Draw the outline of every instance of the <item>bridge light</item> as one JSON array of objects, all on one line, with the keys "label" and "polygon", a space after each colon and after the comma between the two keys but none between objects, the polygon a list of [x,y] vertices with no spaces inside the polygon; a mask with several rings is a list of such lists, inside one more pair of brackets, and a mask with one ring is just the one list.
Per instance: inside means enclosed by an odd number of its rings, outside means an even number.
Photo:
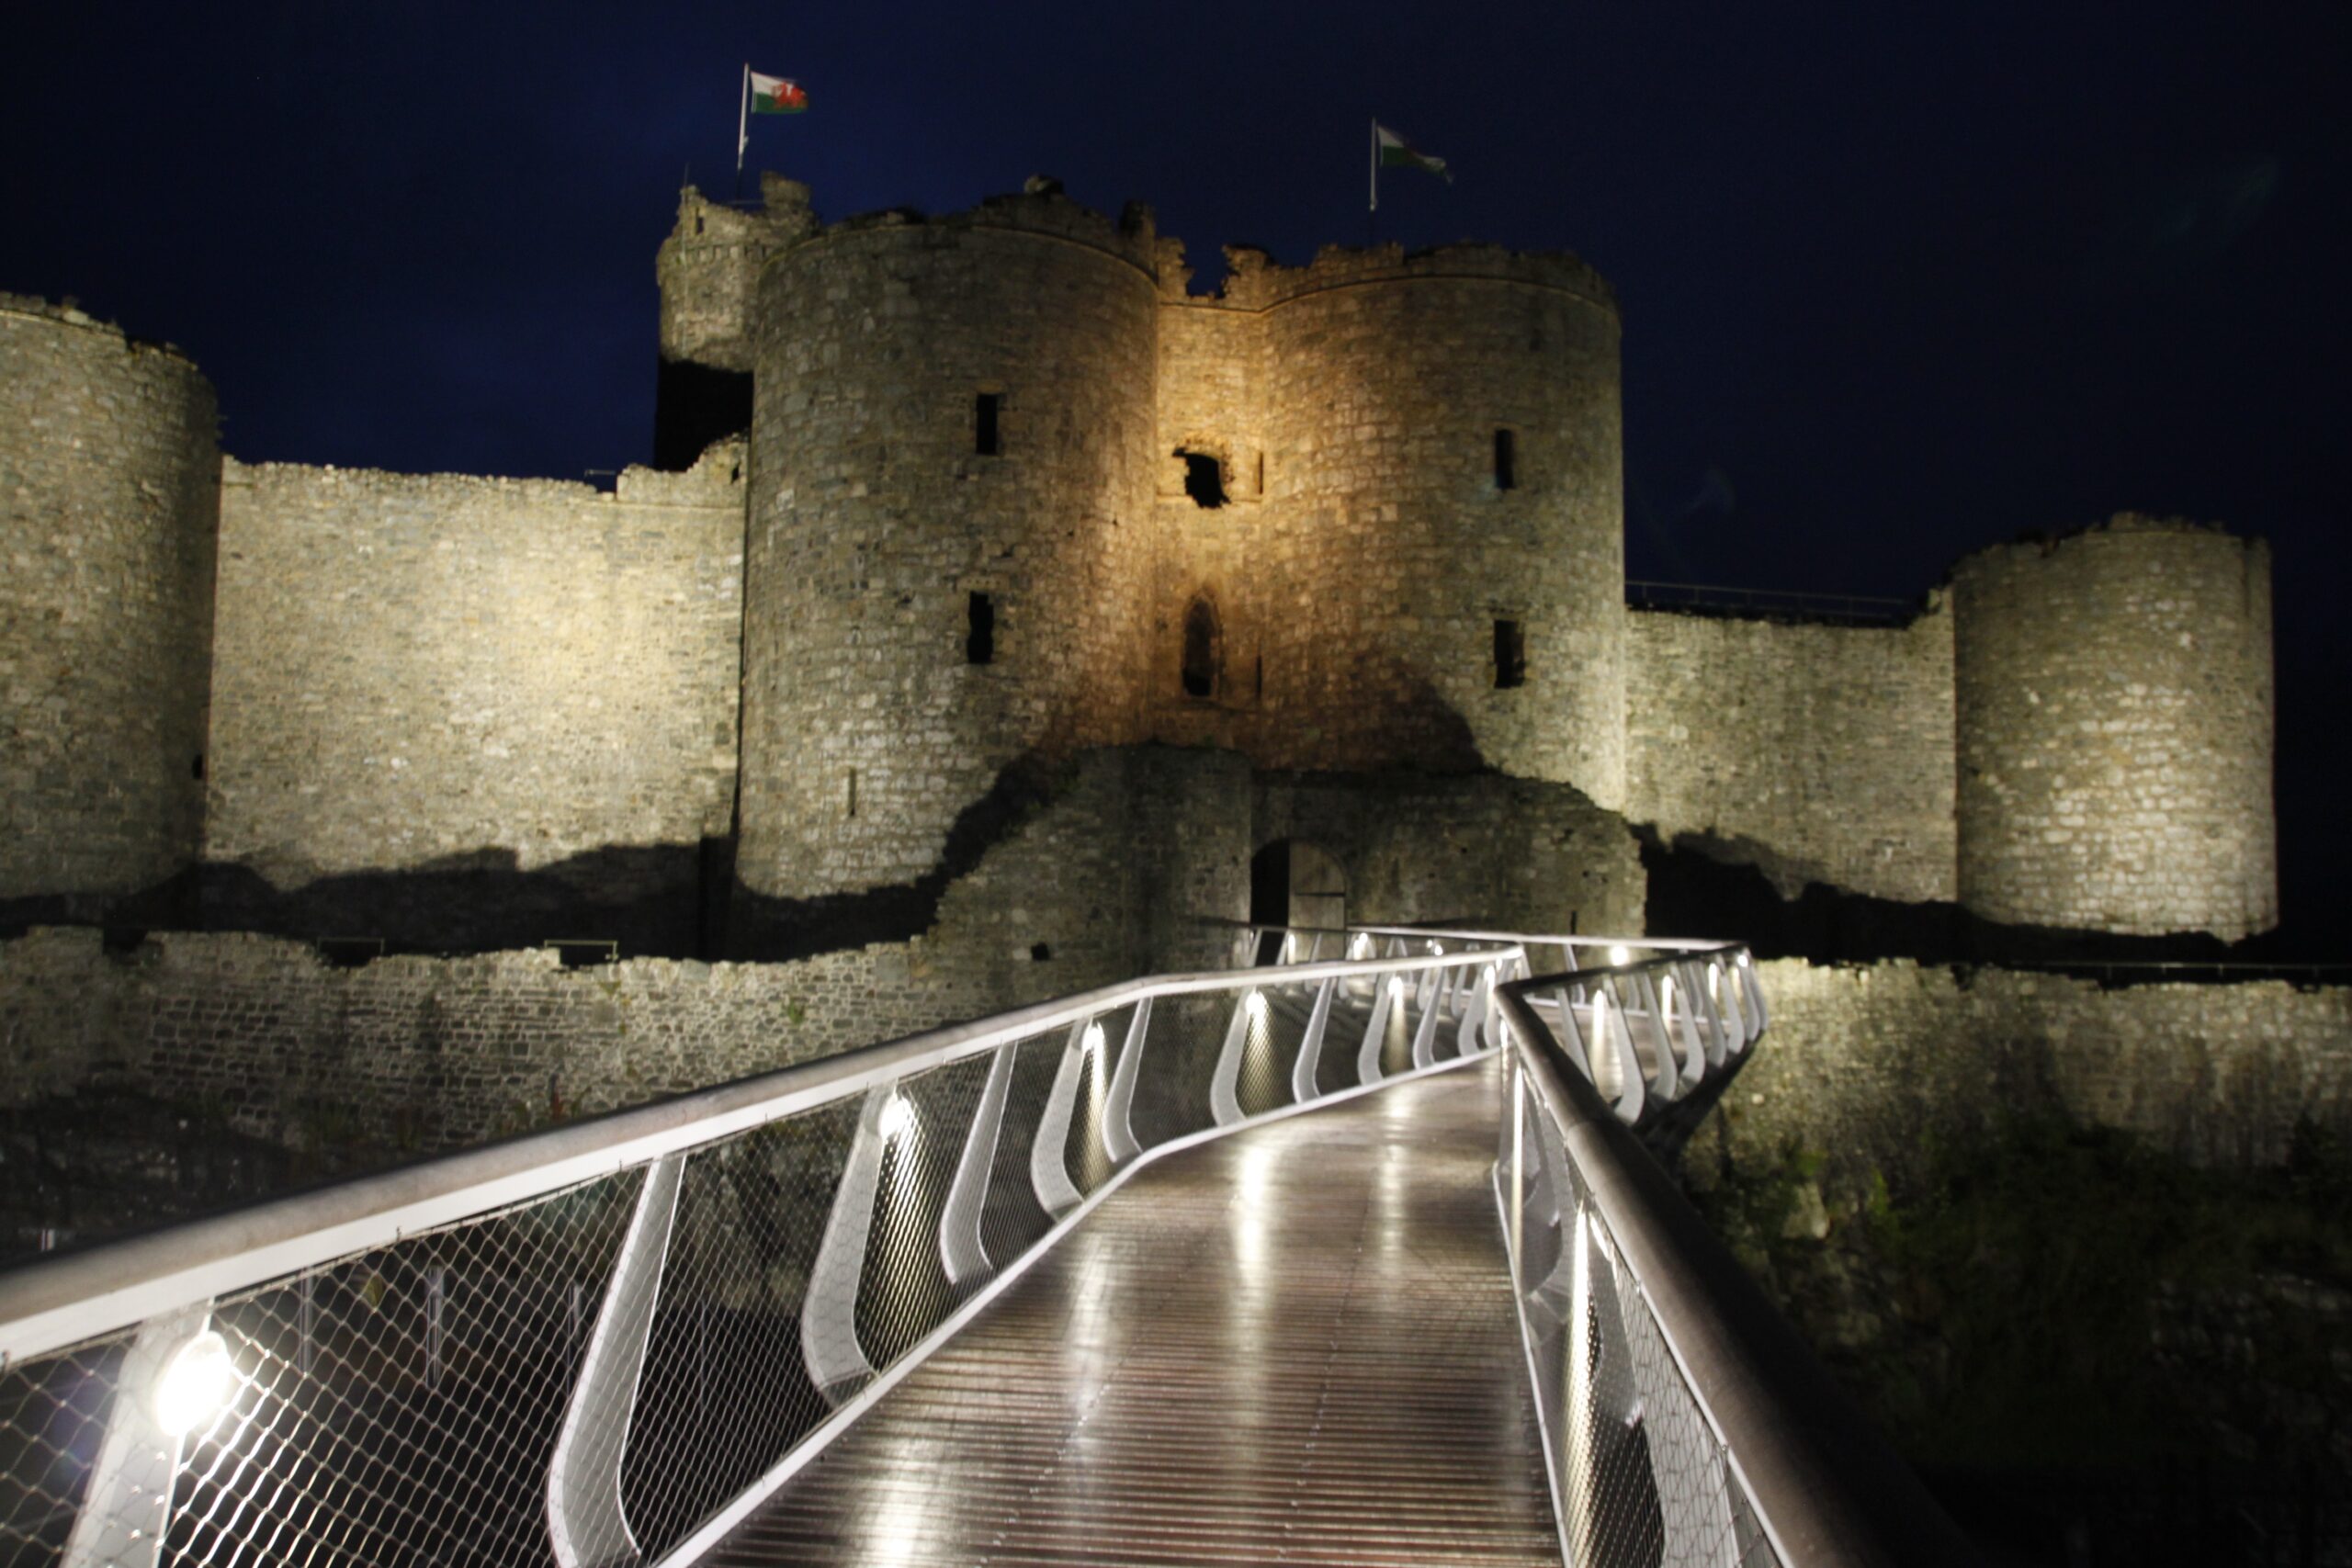
[{"label": "bridge light", "polygon": [[1348,955],[1351,960],[1359,960],[1369,956],[1372,949],[1372,940],[1369,933],[1358,932],[1351,939]]},{"label": "bridge light", "polygon": [[215,1419],[230,1404],[237,1384],[237,1372],[224,1339],[217,1331],[205,1330],[185,1343],[170,1357],[153,1392],[153,1412],[157,1425],[175,1440]]},{"label": "bridge light", "polygon": [[1106,1038],[1100,1022],[1091,1022],[1086,1026],[1081,1038],[1081,1050],[1090,1056],[1100,1053],[1106,1045]]},{"label": "bridge light", "polygon": [[1431,956],[1442,956],[1446,951],[1441,942],[1431,941],[1429,945]]},{"label": "bridge light", "polygon": [[1253,989],[1246,995],[1244,1005],[1250,1025],[1263,1025],[1269,1014],[1269,1005],[1261,992]]},{"label": "bridge light", "polygon": [[886,1140],[893,1140],[910,1131],[915,1124],[915,1113],[910,1102],[894,1091],[885,1103],[877,1122],[877,1130]]},{"label": "bridge light", "polygon": [[1609,963],[1611,966],[1622,966],[1628,963],[1631,955],[1629,948],[1621,944],[1613,944],[1608,949]]}]

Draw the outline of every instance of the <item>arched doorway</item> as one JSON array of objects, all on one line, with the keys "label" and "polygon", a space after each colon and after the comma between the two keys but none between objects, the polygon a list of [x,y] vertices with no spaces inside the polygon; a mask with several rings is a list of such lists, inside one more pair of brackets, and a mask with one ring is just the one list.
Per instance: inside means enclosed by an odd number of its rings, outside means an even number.
[{"label": "arched doorway", "polygon": [[[1319,846],[1299,840],[1279,840],[1261,848],[1251,862],[1250,921],[1260,927],[1288,926],[1336,931],[1344,928],[1347,919],[1345,871],[1336,856]],[[1261,943],[1258,962],[1270,964],[1278,955],[1279,943]],[[1324,953],[1329,958],[1342,955],[1337,950]]]}]

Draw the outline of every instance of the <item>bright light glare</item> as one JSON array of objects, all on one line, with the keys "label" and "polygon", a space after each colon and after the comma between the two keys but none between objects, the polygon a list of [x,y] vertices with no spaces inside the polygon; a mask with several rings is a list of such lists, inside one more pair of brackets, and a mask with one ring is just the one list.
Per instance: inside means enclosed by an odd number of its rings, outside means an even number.
[{"label": "bright light glare", "polygon": [[220,1334],[208,1329],[190,1339],[172,1355],[155,1386],[153,1397],[154,1419],[166,1435],[176,1439],[216,1418],[229,1404],[236,1388],[236,1371],[227,1346]]},{"label": "bright light glare", "polygon": [[1081,1049],[1091,1055],[1101,1052],[1106,1044],[1106,1038],[1100,1022],[1090,1022],[1085,1028],[1081,1040]]},{"label": "bright light glare", "polygon": [[1674,979],[1669,976],[1661,978],[1659,1001],[1661,1014],[1670,1014],[1674,998]]},{"label": "bright light glare", "polygon": [[1269,1005],[1261,993],[1252,989],[1245,998],[1244,1007],[1252,1024],[1262,1023],[1268,1016]]},{"label": "bright light glare", "polygon": [[1349,953],[1350,959],[1362,959],[1369,956],[1372,949],[1372,940],[1369,933],[1359,932],[1351,941]]},{"label": "bright light glare", "polygon": [[1430,944],[1430,951],[1432,956],[1443,956],[1445,950],[1442,942],[1432,941]]},{"label": "bright light glare", "polygon": [[1625,945],[1612,944],[1609,949],[1609,962],[1611,967],[1624,965],[1630,960],[1630,951]]},{"label": "bright light glare", "polygon": [[911,1103],[895,1092],[884,1104],[876,1127],[885,1139],[894,1139],[910,1131],[914,1126],[915,1115]]}]

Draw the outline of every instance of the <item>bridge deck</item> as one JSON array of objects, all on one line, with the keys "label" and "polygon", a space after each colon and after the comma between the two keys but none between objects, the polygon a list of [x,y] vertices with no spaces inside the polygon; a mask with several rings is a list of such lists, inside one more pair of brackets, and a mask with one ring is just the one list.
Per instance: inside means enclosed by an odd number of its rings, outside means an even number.
[{"label": "bridge deck", "polygon": [[1544,1564],[1557,1568],[1558,1548],[1488,1177],[1501,1088],[1492,1062],[1390,1089],[1170,1156],[1137,1174],[704,1561],[729,1568],[795,1563],[987,1564]]}]

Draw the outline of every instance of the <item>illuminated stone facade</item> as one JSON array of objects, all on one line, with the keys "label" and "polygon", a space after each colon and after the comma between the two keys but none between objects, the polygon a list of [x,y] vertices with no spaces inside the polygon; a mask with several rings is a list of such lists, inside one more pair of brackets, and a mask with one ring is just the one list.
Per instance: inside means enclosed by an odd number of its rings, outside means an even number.
[{"label": "illuminated stone facade", "polygon": [[[1080,817],[1113,835],[1159,830],[1185,773],[1149,746],[1229,760],[1206,803],[1248,850],[1285,836],[1322,843],[1361,890],[1419,888],[1448,905],[1391,913],[1639,921],[1635,821],[1758,865],[1790,894],[1809,882],[2030,924],[2240,937],[2276,923],[2267,551],[2209,530],[2127,519],[2060,543],[1984,551],[1905,625],[1862,626],[1626,609],[1616,304],[1577,259],[1472,245],[1326,251],[1302,267],[1232,249],[1221,289],[1205,295],[1147,209],[1097,215],[1046,182],[941,219],[892,211],[821,224],[803,186],[771,176],[756,210],[685,196],[659,262],[664,411],[723,439],[616,487],[220,463],[209,387],[188,363],[55,307],[0,308],[0,906],[83,914],[201,866],[213,924],[473,946],[564,935],[619,936],[630,951],[726,952],[719,927],[799,921],[799,952],[910,934],[1024,822],[1108,766],[1117,804]],[[1059,923],[1068,888],[1029,872],[1002,885],[1002,956],[1085,941],[1021,936]],[[1246,913],[1246,868],[1218,870],[1183,882],[1188,917]],[[1416,819],[1443,825],[1408,846],[1373,818],[1381,780],[1408,779]]]}]

